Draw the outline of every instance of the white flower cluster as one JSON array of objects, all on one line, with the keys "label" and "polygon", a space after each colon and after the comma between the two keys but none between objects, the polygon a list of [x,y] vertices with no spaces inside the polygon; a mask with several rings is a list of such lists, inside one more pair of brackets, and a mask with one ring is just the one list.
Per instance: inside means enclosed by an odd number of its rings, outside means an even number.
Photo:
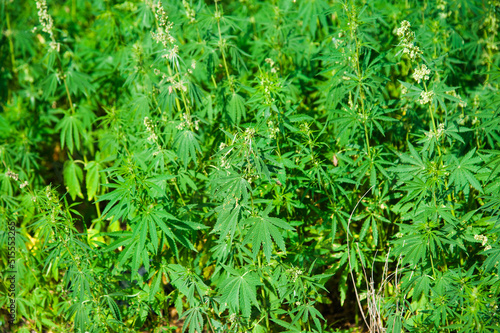
[{"label": "white flower cluster", "polygon": [[272,120],[269,120],[267,124],[268,124],[269,132],[269,137],[272,139],[276,138],[276,134],[280,131],[278,127],[274,127],[274,124]]},{"label": "white flower cluster", "polygon": [[158,71],[162,76],[162,80],[160,83],[161,85],[166,78],[167,83],[168,82],[172,84],[168,87],[169,93],[170,94],[175,90],[184,91],[182,92],[187,92],[187,88],[185,79],[176,80],[176,77],[178,77],[178,74],[173,77],[168,77],[164,74]]},{"label": "white flower cluster", "polygon": [[246,178],[249,184],[252,184],[253,181],[260,178],[261,177],[257,174],[252,174],[254,173],[250,174],[249,173],[248,178]]},{"label": "white flower cluster", "polygon": [[[10,178],[16,180],[14,181],[19,181],[19,175],[13,172],[9,169],[6,174],[6,176]],[[20,188],[22,189],[30,184],[26,181],[20,184]]]},{"label": "white flower cluster", "polygon": [[[48,13],[47,7],[46,0],[37,0],[36,5],[38,12],[39,21],[42,26],[42,31],[48,33],[51,39],[50,46],[53,50],[57,50],[59,53],[60,47],[59,43],[55,42],[53,30],[54,25],[52,17]],[[33,30],[34,31],[36,30],[36,26]]]},{"label": "white flower cluster", "polygon": [[415,38],[415,34],[410,28],[411,24],[405,20],[401,22],[401,26],[398,28],[396,33],[400,40],[400,46],[404,47],[403,52],[404,54],[408,54],[411,60],[417,60],[423,52],[416,46],[414,42]]},{"label": "white flower cluster", "polygon": [[406,20],[405,20],[401,22],[401,26],[397,29],[397,36],[401,38],[402,39],[409,39],[414,37],[414,33],[410,30],[411,24]]},{"label": "white flower cluster", "polygon": [[444,123],[440,123],[442,124],[439,124],[437,129],[434,133],[434,131],[425,132],[425,134],[428,138],[432,138],[434,137],[437,139],[439,139],[443,134],[445,130],[445,126]]},{"label": "white flower cluster", "polygon": [[288,273],[291,274],[292,282],[296,282],[297,278],[304,273],[303,272],[303,271],[297,268],[292,268],[287,270]]},{"label": "white flower cluster", "polygon": [[446,8],[447,2],[443,0],[438,0],[437,2],[437,6],[436,6],[438,10],[444,11]]},{"label": "white flower cluster", "polygon": [[246,127],[245,134],[245,141],[248,142],[252,139],[255,134],[256,133],[254,128],[248,127],[247,129]]},{"label": "white flower cluster", "polygon": [[459,115],[459,119],[458,123],[459,125],[463,125],[469,120],[469,116],[467,115],[465,116],[462,114]]},{"label": "white flower cluster", "polygon": [[153,122],[149,117],[145,117],[144,120],[144,124],[146,128],[150,135],[147,140],[151,142],[157,143],[158,137],[155,133],[154,130],[154,126]]},{"label": "white flower cluster", "polygon": [[8,170],[6,176],[7,174],[7,177],[11,178],[17,181],[19,180],[19,175],[15,173],[10,170]]},{"label": "white flower cluster", "polygon": [[50,35],[51,39],[53,38],[53,21],[52,17],[48,14],[46,1],[44,0],[40,0],[36,1],[36,6],[38,10],[38,15],[40,23],[42,26],[42,30]]},{"label": "white flower cluster", "polygon": [[425,64],[423,64],[419,67],[418,67],[414,70],[413,77],[419,84],[423,79],[425,81],[429,80],[430,68],[429,70]]},{"label": "white flower cluster", "polygon": [[155,13],[155,17],[158,23],[157,33],[152,32],[152,37],[157,43],[161,43],[165,48],[169,44],[173,44],[175,41],[170,32],[174,24],[168,21],[168,17],[166,15],[160,0],[152,7],[156,8]]},{"label": "white flower cluster", "polygon": [[475,236],[474,234],[474,238],[477,242],[478,241],[482,243],[482,246],[485,246],[487,244],[488,240],[487,236],[481,235],[476,234]]},{"label": "white flower cluster", "polygon": [[474,234],[474,239],[477,241],[481,242],[481,244],[484,248],[485,252],[486,251],[492,248],[491,245],[487,245],[488,240],[487,236],[483,235],[480,235],[476,234],[475,236]]},{"label": "white flower cluster", "polygon": [[190,115],[186,113],[183,113],[181,122],[175,127],[179,130],[183,130],[186,127],[190,128],[194,126],[195,130],[199,130],[199,120],[192,121]]},{"label": "white flower cluster", "polygon": [[342,32],[338,33],[338,38],[332,37],[332,42],[333,42],[336,49],[344,43],[344,40],[340,39],[344,36],[343,35]]},{"label": "white flower cluster", "polygon": [[443,0],[438,0],[436,8],[440,11],[439,15],[440,19],[444,19],[443,20],[450,16],[452,12],[450,11],[446,11],[447,2]]},{"label": "white flower cluster", "polygon": [[431,91],[422,91],[420,95],[419,101],[421,105],[424,105],[428,103],[432,102],[432,100],[434,95],[434,91],[430,90]]},{"label": "white flower cluster", "polygon": [[265,62],[269,64],[271,68],[271,72],[274,73],[278,72],[277,71],[275,67],[274,68],[275,63],[271,58],[267,58],[266,57]]},{"label": "white flower cluster", "polygon": [[164,79],[167,77],[167,76],[157,68],[154,68],[153,71],[155,75],[160,76],[161,74],[163,80]]},{"label": "white flower cluster", "polygon": [[189,23],[192,23],[196,21],[196,14],[195,10],[191,8],[190,4],[185,0],[183,0],[182,3],[186,11],[186,15],[189,20]]},{"label": "white flower cluster", "polygon": [[444,133],[445,129],[445,125],[444,123],[440,123],[438,126],[437,130],[436,135],[438,138]]},{"label": "white flower cluster", "polygon": [[179,56],[178,51],[179,51],[178,47],[179,46],[174,44],[169,50],[162,55],[162,57],[168,60],[174,65],[178,68],[180,68],[179,63]]}]

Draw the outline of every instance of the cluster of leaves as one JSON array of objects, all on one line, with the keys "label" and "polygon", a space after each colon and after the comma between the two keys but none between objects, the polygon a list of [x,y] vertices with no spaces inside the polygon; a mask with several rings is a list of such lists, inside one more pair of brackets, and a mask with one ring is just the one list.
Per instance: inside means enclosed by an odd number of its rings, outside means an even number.
[{"label": "cluster of leaves", "polygon": [[[188,332],[333,332],[335,325],[321,309],[344,306],[352,310],[359,298],[361,312],[378,311],[381,321],[376,324],[392,332],[493,332],[499,329],[500,269],[500,107],[499,2],[474,0],[410,1],[247,0],[237,1],[125,1],[80,0],[40,2],[1,2],[0,179],[0,261],[7,266],[8,223],[16,222],[16,324],[7,323],[7,283],[0,285],[2,324],[18,332],[53,330],[85,332],[175,331],[178,326]],[[373,308],[368,301],[376,288],[380,290]]]}]

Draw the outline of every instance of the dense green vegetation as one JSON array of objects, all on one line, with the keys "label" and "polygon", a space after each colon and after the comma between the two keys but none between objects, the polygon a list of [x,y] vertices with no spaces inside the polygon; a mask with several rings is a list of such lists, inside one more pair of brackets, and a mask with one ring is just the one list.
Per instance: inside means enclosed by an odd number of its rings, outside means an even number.
[{"label": "dense green vegetation", "polygon": [[[63,0],[1,1],[0,80],[0,276],[0,327],[11,332],[279,332],[337,332],[351,325],[374,332],[498,332],[500,296],[500,68],[499,39],[500,0],[397,1],[313,0],[168,1]],[[15,304],[15,320],[10,321],[10,304]]]}]

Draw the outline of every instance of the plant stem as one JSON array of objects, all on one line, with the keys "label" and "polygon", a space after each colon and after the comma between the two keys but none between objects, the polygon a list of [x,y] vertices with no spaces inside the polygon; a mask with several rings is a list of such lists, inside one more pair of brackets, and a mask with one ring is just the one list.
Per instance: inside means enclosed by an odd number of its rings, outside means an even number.
[{"label": "plant stem", "polygon": [[14,48],[11,35],[12,35],[12,32],[10,24],[10,17],[9,12],[10,11],[6,10],[6,21],[8,34],[6,34],[8,38],[9,44],[10,54],[12,65],[12,69],[14,73],[17,73],[15,62]]},{"label": "plant stem", "polygon": [[174,185],[178,194],[179,194],[179,198],[180,198],[184,206],[186,205],[185,201],[184,201],[181,193],[176,181],[176,179],[174,179],[175,183],[174,181]]},{"label": "plant stem", "polygon": [[[436,135],[437,148],[438,152],[438,156],[441,156],[441,153],[438,139],[437,134],[437,128],[433,113],[434,113],[433,110],[432,105],[434,104],[430,100],[428,110],[431,118],[432,130],[433,128],[434,135]],[[425,81],[423,82],[424,86],[425,92],[428,92],[428,89],[426,84]]]},{"label": "plant stem", "polygon": [[72,114],[75,114],[75,110],[73,106],[73,104],[69,90],[66,79],[64,76],[63,80],[65,87],[65,88],[70,105],[72,112]]},{"label": "plant stem", "polygon": [[218,9],[217,0],[215,1],[216,15],[218,15],[217,20],[218,33],[219,37],[219,44],[224,65],[226,74],[227,76],[231,92],[234,93],[234,89],[230,76],[229,72],[225,55],[223,42],[221,33],[220,22],[220,17],[219,15],[221,15]]}]

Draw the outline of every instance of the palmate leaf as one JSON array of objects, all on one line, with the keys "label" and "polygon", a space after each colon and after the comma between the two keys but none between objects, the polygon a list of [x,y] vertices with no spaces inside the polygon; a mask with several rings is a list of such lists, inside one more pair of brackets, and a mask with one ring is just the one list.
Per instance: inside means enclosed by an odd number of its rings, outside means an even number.
[{"label": "palmate leaf", "polygon": [[67,313],[66,320],[73,319],[74,321],[74,330],[77,332],[85,332],[90,323],[90,319],[88,313],[91,302],[77,302],[71,305]]},{"label": "palmate leaf", "polygon": [[423,292],[424,296],[428,296],[430,288],[431,282],[429,276],[424,274],[419,276],[411,282],[414,287],[413,296],[414,299],[418,300]]},{"label": "palmate leaf", "polygon": [[121,237],[116,240],[105,248],[104,247],[103,252],[109,252],[123,246],[125,247],[120,253],[117,260],[118,262],[117,266],[122,267],[126,264],[129,258],[133,255],[133,261],[131,265],[132,269],[131,279],[135,277],[138,272],[139,266],[143,259],[141,253],[146,250],[140,247],[140,240],[136,237],[137,233],[127,232],[115,232],[108,235],[114,237]]},{"label": "palmate leaf", "polygon": [[300,327],[299,323],[295,323],[295,325],[293,325],[283,320],[278,319],[274,318],[271,318],[272,321],[281,326],[287,329],[286,333],[300,333],[304,332]]},{"label": "palmate leaf", "polygon": [[114,300],[109,295],[105,295],[109,307],[111,311],[114,318],[115,319],[119,321],[123,320],[122,319],[120,311],[118,306]]},{"label": "palmate leaf", "polygon": [[418,263],[427,257],[427,246],[425,240],[419,235],[406,235],[406,236],[396,241],[397,244],[400,245],[399,251],[404,251],[404,257],[402,263],[404,265],[411,263]]},{"label": "palmate leaf", "polygon": [[192,131],[188,130],[184,130],[179,132],[176,137],[174,143],[177,147],[177,154],[182,161],[186,168],[190,161],[194,161],[197,165],[196,151],[202,152],[195,135]]},{"label": "palmate leaf", "polygon": [[116,184],[104,184],[105,187],[115,189],[99,197],[98,202],[105,201],[109,201],[106,206],[102,214],[104,217],[107,213],[109,216],[114,216],[115,219],[119,219],[125,216],[129,216],[134,213],[136,208],[134,203],[132,199],[136,191],[135,186],[133,179],[128,179],[126,180],[120,179],[115,180]]},{"label": "palmate leaf", "polygon": [[242,96],[236,93],[235,92],[232,96],[228,106],[228,113],[231,119],[235,124],[239,125],[243,116],[244,118],[246,115],[245,105],[245,101]]},{"label": "palmate leaf", "polygon": [[63,111],[64,116],[62,120],[58,124],[56,127],[56,131],[61,130],[60,136],[61,144],[62,149],[66,144],[71,154],[75,147],[80,150],[80,138],[84,131],[84,127],[79,114],[73,114],[69,111]]},{"label": "palmate leaf", "polygon": [[[375,126],[380,132],[385,137],[385,133],[381,123],[388,122],[397,122],[397,119],[395,119],[387,116],[385,115],[394,111],[393,109],[383,109],[376,105],[371,109],[368,115],[368,123],[375,125]],[[374,126],[370,126],[370,134],[372,131]]]},{"label": "palmate leaf", "polygon": [[494,245],[496,246],[491,249],[485,251],[485,254],[486,258],[482,266],[482,270],[483,269],[487,272],[492,272],[496,274],[500,274],[500,265],[497,264],[500,260],[500,248],[497,243]]},{"label": "palmate leaf", "polygon": [[171,283],[178,289],[181,294],[185,295],[187,300],[189,304],[194,305],[198,304],[201,299],[206,295],[209,288],[203,281],[201,277],[196,274],[191,268],[187,268],[181,265],[175,264],[169,264],[168,267],[168,271],[171,278]]},{"label": "palmate leaf", "polygon": [[87,96],[94,91],[94,88],[90,82],[92,77],[84,73],[79,72],[74,69],[70,69],[66,74],[66,80],[68,88],[71,94],[74,95],[80,92]]},{"label": "palmate leaf", "polygon": [[[228,176],[226,172],[225,172],[213,182],[217,185],[213,187],[213,193],[221,198],[226,198],[228,194],[235,197],[239,200],[242,199],[242,202],[248,201],[249,197],[249,193],[252,190],[250,185],[247,180],[241,175],[236,172],[231,172]],[[224,174],[226,174],[225,176],[221,176]]]},{"label": "palmate leaf", "polygon": [[183,314],[182,318],[186,318],[185,319],[182,329],[183,332],[187,330],[188,326],[189,328],[189,333],[193,333],[202,332],[204,323],[203,316],[204,312],[202,308],[200,307],[193,307],[188,310]]},{"label": "palmate leaf", "polygon": [[149,222],[150,228],[157,226],[162,230],[169,244],[174,251],[174,252],[177,257],[178,253],[176,242],[193,251],[196,251],[193,245],[188,238],[189,234],[189,231],[199,230],[207,228],[207,227],[201,224],[187,221],[182,221],[165,211],[158,206],[145,217]]},{"label": "palmate leaf", "polygon": [[43,93],[43,98],[47,99],[48,97],[52,97],[57,89],[58,83],[57,77],[57,73],[54,72],[46,76],[46,78],[42,81],[41,85]]},{"label": "palmate leaf", "polygon": [[469,152],[463,157],[459,159],[457,159],[453,156],[454,163],[452,165],[449,181],[449,185],[455,184],[457,188],[457,192],[463,189],[465,194],[469,194],[468,186],[471,186],[481,193],[483,193],[481,183],[476,179],[474,174],[481,168],[475,164],[481,163],[481,159],[478,157],[472,158],[475,152],[475,148]]},{"label": "palmate leaf", "polygon": [[313,306],[314,302],[309,303],[309,302],[305,304],[301,304],[298,308],[296,308],[297,313],[294,318],[291,324],[292,325],[296,322],[297,322],[301,317],[303,322],[308,322],[310,317],[313,321],[315,325],[319,332],[322,332],[322,329],[321,324],[319,319],[321,319],[325,322],[325,319],[317,309]]},{"label": "palmate leaf", "polygon": [[[189,231],[199,230],[207,228],[203,225],[188,221],[182,221],[165,211],[163,211],[159,205],[151,210],[141,212],[133,221],[135,224],[132,232],[123,233],[123,232],[108,234],[111,236],[122,236],[105,249],[106,252],[114,250],[121,246],[125,246],[118,259],[118,265],[121,266],[127,263],[129,258],[133,258],[131,265],[133,275],[136,274],[141,263],[144,263],[147,272],[149,269],[149,253],[156,253],[160,242],[160,238],[164,236],[176,257],[179,253],[177,243],[193,251],[197,251],[189,239]],[[158,228],[164,233],[158,232]]]},{"label": "palmate leaf", "polygon": [[225,203],[214,210],[219,213],[216,223],[211,233],[219,233],[219,239],[225,239],[229,234],[230,238],[231,243],[237,228],[241,209],[241,205],[236,204],[233,208],[231,208],[232,204]]},{"label": "palmate leaf", "polygon": [[261,284],[258,275],[254,272],[243,269],[237,270],[229,266],[222,265],[231,276],[225,279],[221,287],[222,292],[221,301],[222,306],[219,311],[223,312],[226,308],[226,303],[232,313],[236,313],[241,312],[245,318],[249,318],[251,313],[251,306],[254,305],[259,309],[260,308],[256,298],[256,287]]},{"label": "palmate leaf", "polygon": [[268,262],[270,262],[272,249],[272,238],[282,252],[286,252],[285,243],[280,229],[292,231],[296,230],[286,222],[278,218],[269,217],[268,214],[272,207],[271,205],[258,217],[251,217],[246,220],[246,224],[251,225],[251,227],[243,241],[243,244],[252,243],[252,252],[254,260],[255,260],[262,246],[265,255]]},{"label": "palmate leaf", "polygon": [[298,13],[300,18],[303,22],[303,32],[308,27],[311,37],[314,37],[316,33],[317,25],[319,22],[324,27],[328,26],[327,25],[326,17],[324,13],[329,7],[328,2],[323,0],[318,0],[314,1],[306,1],[302,2]]}]

